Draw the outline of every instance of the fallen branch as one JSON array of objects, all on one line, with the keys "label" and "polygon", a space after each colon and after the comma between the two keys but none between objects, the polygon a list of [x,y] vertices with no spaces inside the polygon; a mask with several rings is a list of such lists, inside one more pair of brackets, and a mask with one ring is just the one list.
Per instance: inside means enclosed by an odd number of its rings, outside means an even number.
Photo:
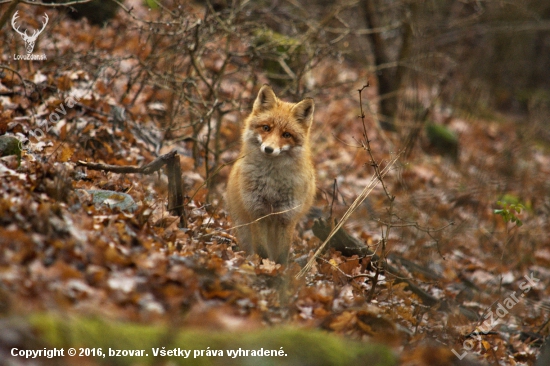
[{"label": "fallen branch", "polygon": [[325,248],[327,244],[332,237],[343,225],[347,221],[351,215],[361,204],[365,200],[375,187],[391,168],[395,163],[399,157],[399,154],[391,159],[385,167],[380,171],[379,175],[376,174],[372,176],[369,183],[351,205],[335,227],[333,228],[328,236],[317,250],[314,255],[296,276],[298,278],[304,276],[312,267],[316,259]]},{"label": "fallen branch", "polygon": [[[316,237],[325,242],[331,233],[332,234],[328,242],[329,247],[341,252],[345,256],[357,255],[362,257],[367,256],[372,257],[372,261],[379,261],[380,257],[372,251],[364,244],[351,236],[342,228],[333,233],[332,227],[323,219],[319,219],[314,222],[312,230]],[[386,263],[384,267],[386,274],[395,278],[395,283],[403,282],[407,284],[408,289],[419,297],[423,304],[429,306],[434,306],[439,304],[441,308],[446,308],[447,304],[440,301],[416,285],[396,268],[391,265]]]},{"label": "fallen branch", "polygon": [[122,166],[99,163],[87,162],[79,160],[76,165],[85,167],[91,170],[98,170],[124,174],[128,174],[133,173],[149,175],[160,170],[163,166],[167,165],[168,185],[168,209],[172,215],[180,216],[180,227],[186,227],[184,205],[184,200],[183,187],[181,179],[181,172],[179,156],[176,149],[166,154],[160,156],[151,162],[141,167],[135,166]]},{"label": "fallen branch", "polygon": [[[106,171],[123,174],[135,173],[149,175],[161,169],[164,165],[168,164],[170,160],[175,158],[177,156],[177,152],[178,151],[174,150],[166,154],[160,156],[151,162],[141,167],[135,166],[122,166],[99,163],[87,162],[79,160],[76,165],[79,166],[83,166],[91,170],[99,170]],[[179,155],[177,159],[179,163]]]}]

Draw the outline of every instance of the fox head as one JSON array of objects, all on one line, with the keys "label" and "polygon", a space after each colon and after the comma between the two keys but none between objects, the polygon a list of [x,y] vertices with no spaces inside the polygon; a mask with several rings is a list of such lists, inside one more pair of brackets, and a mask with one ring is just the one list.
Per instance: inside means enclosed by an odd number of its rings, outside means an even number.
[{"label": "fox head", "polygon": [[260,146],[261,152],[267,155],[274,156],[287,152],[292,153],[302,151],[304,146],[309,143],[309,131],[313,120],[314,102],[312,98],[307,98],[298,103],[290,103],[279,100],[269,85],[264,85],[260,90],[254,103],[252,112],[247,120],[244,140]]}]

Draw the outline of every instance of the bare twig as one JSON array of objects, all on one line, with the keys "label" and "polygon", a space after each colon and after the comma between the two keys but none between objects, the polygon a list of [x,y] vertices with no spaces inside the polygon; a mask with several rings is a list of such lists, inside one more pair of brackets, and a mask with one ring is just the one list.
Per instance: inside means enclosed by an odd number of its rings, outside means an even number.
[{"label": "bare twig", "polygon": [[301,206],[303,206],[301,204],[296,206],[289,209],[283,210],[284,211],[273,212],[263,216],[251,222],[235,226],[228,229],[229,230],[231,230],[250,225],[260,221],[268,217],[282,214],[291,211],[295,210]]},{"label": "bare twig", "polygon": [[[306,265],[296,276],[298,278],[304,276],[312,267],[316,259],[322,252],[330,240],[368,196],[380,181],[377,175],[373,175],[367,185],[351,205],[338,223],[331,231],[328,237],[321,245]],[[380,171],[380,177],[383,178],[395,164],[399,157],[399,154],[389,161],[387,165]]]},{"label": "bare twig", "polygon": [[79,160],[76,165],[79,166],[83,166],[91,170],[99,170],[126,174],[131,173],[135,173],[148,175],[153,173],[161,169],[169,160],[173,158],[177,155],[177,151],[175,149],[169,153],[160,156],[151,162],[141,167],[133,166],[122,166],[99,163],[87,162]]},{"label": "bare twig", "polygon": [[284,211],[273,212],[263,216],[253,221],[243,224],[231,227],[225,230],[218,230],[211,233],[204,234],[198,237],[205,237],[214,235],[219,233],[233,230],[239,228],[251,225],[260,221],[268,217],[282,214],[291,211],[295,210],[301,206],[303,206],[301,204],[296,206],[289,209],[283,210]]},{"label": "bare twig", "polygon": [[365,88],[369,87],[369,83],[368,83],[358,90],[359,95],[360,111],[361,114],[360,117],[362,121],[363,131],[363,137],[364,139],[362,143],[362,147],[367,151],[371,160],[371,165],[373,168],[377,177],[379,180],[390,203],[394,201],[395,197],[389,193],[387,187],[384,182],[380,173],[380,167],[374,158],[372,152],[370,145],[370,141],[368,137],[365,121],[365,115],[363,111],[362,102],[362,92]]}]

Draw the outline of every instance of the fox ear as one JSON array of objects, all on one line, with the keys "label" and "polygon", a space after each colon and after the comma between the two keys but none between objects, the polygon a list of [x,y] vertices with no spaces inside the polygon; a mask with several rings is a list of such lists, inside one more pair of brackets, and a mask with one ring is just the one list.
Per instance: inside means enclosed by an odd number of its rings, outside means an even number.
[{"label": "fox ear", "polygon": [[253,112],[261,112],[265,111],[270,110],[276,106],[277,98],[274,92],[270,86],[265,83],[260,90],[256,99],[253,106]]},{"label": "fox ear", "polygon": [[314,100],[311,98],[307,98],[296,104],[293,108],[293,112],[295,117],[299,122],[303,123],[307,126],[309,126],[313,120],[314,104]]}]

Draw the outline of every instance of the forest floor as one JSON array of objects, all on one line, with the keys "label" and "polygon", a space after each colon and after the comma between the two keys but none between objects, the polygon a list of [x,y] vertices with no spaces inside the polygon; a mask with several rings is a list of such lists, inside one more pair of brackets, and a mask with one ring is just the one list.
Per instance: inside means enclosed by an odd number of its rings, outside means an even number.
[{"label": "forest floor", "polygon": [[[125,87],[129,78],[122,69],[107,76],[90,73],[82,59],[68,59],[76,53],[115,47],[109,43],[115,33],[118,54],[138,52],[139,42],[111,24],[103,28],[64,18],[50,24],[38,47],[49,56],[47,61],[12,60],[16,34],[6,25],[0,32],[2,39],[13,40],[2,45],[0,84],[0,135],[15,136],[26,143],[20,163],[15,155],[0,157],[0,301],[4,318],[42,312],[99,317],[103,319],[194,328],[238,331],[286,326],[321,330],[365,343],[376,342],[390,346],[403,365],[459,364],[467,361],[506,365],[533,365],[544,340],[550,334],[550,142],[521,116],[468,112],[441,104],[434,108],[430,119],[456,133],[460,142],[457,160],[432,152],[423,130],[410,156],[401,156],[383,180],[394,199],[392,205],[379,185],[343,225],[348,234],[368,246],[437,302],[430,305],[389,272],[377,273],[370,257],[346,257],[332,250],[321,255],[304,277],[295,277],[321,244],[311,229],[314,218],[307,218],[298,228],[288,267],[240,252],[222,198],[231,162],[238,152],[239,127],[265,77],[259,76],[257,85],[236,82],[238,74],[221,86],[225,93],[244,95],[239,110],[224,117],[221,134],[225,149],[219,160],[224,164],[207,183],[204,165],[196,166],[188,139],[165,140],[157,152],[150,143],[164,135],[155,113],[170,102],[163,92],[146,85],[135,100]],[[356,64],[326,59],[308,74],[316,106],[311,138],[318,178],[316,206],[320,215],[339,219],[372,179],[371,157],[360,145],[363,134],[358,91],[372,76]],[[180,220],[167,211],[167,175],[121,174],[90,170],[76,164],[81,161],[120,165],[142,165],[175,148],[180,155],[187,199],[185,210],[187,228],[178,228]],[[363,91],[367,129],[374,157],[383,167],[404,148],[404,135],[382,131],[369,112],[376,97],[374,86]],[[93,203],[93,189],[128,193],[137,205],[135,212]],[[506,208],[523,223],[507,222],[494,210]],[[37,20],[45,9],[32,7]],[[39,128],[44,133],[37,138],[29,134]],[[115,112],[124,108],[127,112],[117,120]],[[524,205],[519,213],[510,204]],[[340,84],[324,87],[337,79]]]}]

